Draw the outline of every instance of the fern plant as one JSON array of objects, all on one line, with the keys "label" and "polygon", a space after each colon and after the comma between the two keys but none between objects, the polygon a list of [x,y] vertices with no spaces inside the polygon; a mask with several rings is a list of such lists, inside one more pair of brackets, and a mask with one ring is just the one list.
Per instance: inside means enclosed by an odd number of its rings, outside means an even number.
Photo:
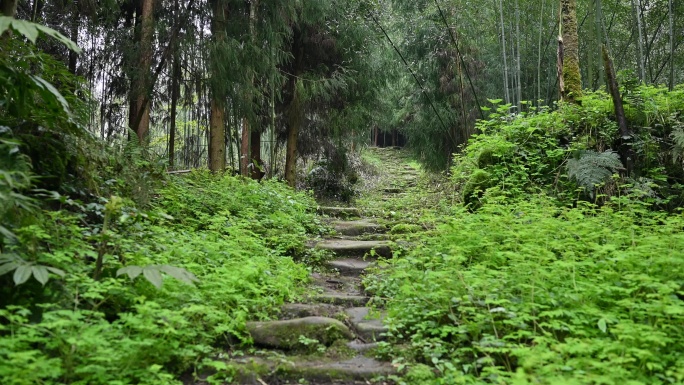
[{"label": "fern plant", "polygon": [[623,169],[623,166],[617,154],[612,151],[598,152],[590,150],[581,151],[578,158],[568,159],[568,176],[576,181],[579,186],[585,188],[591,197],[594,198],[596,185],[607,182],[615,172]]}]

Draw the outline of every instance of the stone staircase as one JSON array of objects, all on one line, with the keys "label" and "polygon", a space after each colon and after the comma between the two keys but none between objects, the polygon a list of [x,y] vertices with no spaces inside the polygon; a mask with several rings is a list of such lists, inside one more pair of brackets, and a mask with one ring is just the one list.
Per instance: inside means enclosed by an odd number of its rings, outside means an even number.
[{"label": "stone staircase", "polygon": [[[347,218],[358,217],[359,211],[352,208],[321,208],[321,212],[343,218],[331,222],[339,237],[319,241],[314,247],[330,251],[336,257],[328,262],[331,273],[312,273],[314,292],[304,303],[288,304],[283,306],[280,320],[264,322],[250,322],[247,326],[256,346],[288,352],[306,351],[305,343],[309,342],[344,351],[343,357],[291,359],[286,362],[246,359],[240,384],[271,384],[304,383],[313,385],[332,384],[365,384],[374,379],[383,378],[395,373],[395,369],[389,363],[376,360],[371,353],[376,346],[376,342],[382,340],[387,329],[382,322],[384,315],[382,311],[374,310],[367,306],[370,299],[363,290],[361,279],[365,269],[371,267],[377,257],[392,258],[391,243],[383,240],[377,241],[358,240],[353,238],[374,234],[382,234],[386,228],[368,219],[348,220]],[[262,370],[253,371],[255,364]]]},{"label": "stone staircase", "polygon": [[[393,258],[392,245],[385,234],[388,229],[368,218],[363,218],[362,210],[352,207],[319,207],[319,214],[333,218],[330,223],[336,231],[336,236],[310,245],[316,248],[327,250],[335,256],[327,264],[330,272],[311,274],[313,287],[312,294],[301,303],[286,304],[282,307],[279,321],[249,322],[246,327],[253,339],[255,347],[265,349],[266,353],[257,356],[231,359],[231,364],[238,369],[233,383],[266,385],[283,384],[336,385],[356,385],[373,383],[378,384],[391,384],[390,376],[397,375],[396,369],[390,363],[377,360],[373,354],[378,342],[383,340],[387,329],[383,323],[385,311],[368,306],[370,299],[362,285],[362,277],[367,269],[373,266],[378,258]],[[418,169],[392,161],[392,155],[389,150],[377,149],[381,157],[387,156],[392,169],[389,173],[398,176],[378,188],[384,202],[401,196],[405,189],[415,186]],[[325,350],[325,354],[311,354],[311,348]]]}]

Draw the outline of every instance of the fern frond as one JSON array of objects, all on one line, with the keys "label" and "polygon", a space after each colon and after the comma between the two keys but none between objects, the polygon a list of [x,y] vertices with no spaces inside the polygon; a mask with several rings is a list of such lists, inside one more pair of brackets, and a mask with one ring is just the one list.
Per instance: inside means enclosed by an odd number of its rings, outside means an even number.
[{"label": "fern frond", "polygon": [[578,185],[585,188],[592,196],[596,185],[608,181],[613,174],[624,168],[618,156],[615,152],[609,150],[601,153],[589,150],[580,153],[579,158],[568,160],[568,176],[576,181]]}]

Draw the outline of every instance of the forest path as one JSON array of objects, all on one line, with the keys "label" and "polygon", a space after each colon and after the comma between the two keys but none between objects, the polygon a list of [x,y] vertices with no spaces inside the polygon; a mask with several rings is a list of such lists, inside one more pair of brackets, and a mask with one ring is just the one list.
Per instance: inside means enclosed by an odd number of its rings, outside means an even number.
[{"label": "forest path", "polygon": [[396,249],[405,248],[408,243],[401,234],[406,230],[420,227],[409,213],[404,211],[409,190],[419,189],[417,182],[422,173],[416,163],[412,163],[403,150],[374,148],[366,153],[378,172],[363,178],[364,190],[355,207],[320,207],[319,211],[335,230],[335,234],[326,239],[313,241],[311,246],[328,252],[332,257],[326,262],[327,268],[311,274],[312,287],[309,295],[302,302],[283,305],[279,320],[263,322],[249,322],[247,326],[256,347],[264,349],[254,356],[233,359],[231,363],[236,367],[235,384],[288,384],[335,385],[368,384],[372,380],[379,380],[378,384],[391,384],[397,370],[389,363],[374,358],[378,341],[382,341],[387,330],[383,323],[385,315],[380,301],[374,301],[363,285],[363,276],[377,265],[379,260],[393,257]]}]

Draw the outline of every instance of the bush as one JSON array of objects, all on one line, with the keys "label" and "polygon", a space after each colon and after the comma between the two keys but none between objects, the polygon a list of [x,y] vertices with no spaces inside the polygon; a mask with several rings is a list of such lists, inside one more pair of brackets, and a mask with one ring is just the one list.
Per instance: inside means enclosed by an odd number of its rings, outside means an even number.
[{"label": "bush", "polygon": [[489,202],[472,215],[456,208],[450,221],[438,228],[438,236],[425,239],[425,243],[404,258],[391,261],[393,267],[367,279],[366,284],[382,298],[390,298],[387,303],[390,341],[396,348],[386,345],[386,352],[397,357],[399,362],[428,364],[439,370],[440,376],[430,383],[451,384],[497,383],[524,384],[663,384],[684,382],[684,359],[681,354],[684,338],[684,237],[681,232],[684,221],[681,216],[650,212],[642,205],[623,198],[599,209],[592,207],[562,208],[549,198],[540,197],[527,202],[508,204]]},{"label": "bush", "polygon": [[[303,252],[307,233],[318,230],[312,213],[315,206],[310,198],[276,182],[258,183],[232,177],[218,177],[200,172],[187,177],[171,179],[148,210],[137,208],[131,201],[114,198],[95,204],[85,204],[62,197],[63,204],[72,211],[43,211],[33,224],[16,228],[17,240],[8,243],[3,252],[16,255],[31,266],[44,266],[65,271],[64,279],[54,274],[44,286],[32,278],[15,288],[12,274],[0,275],[0,378],[11,378],[11,384],[55,383],[112,384],[177,384],[178,374],[191,370],[218,348],[248,346],[250,341],[244,329],[247,319],[269,319],[281,304],[297,298],[308,275],[306,268],[293,260],[291,255]],[[176,279],[181,268],[197,277],[196,286],[174,279],[162,279],[161,272]],[[146,272],[131,282],[126,274],[118,276],[117,271],[125,266],[144,268]],[[94,279],[97,256],[104,257],[100,277]],[[163,285],[159,290],[151,283]]]}]

